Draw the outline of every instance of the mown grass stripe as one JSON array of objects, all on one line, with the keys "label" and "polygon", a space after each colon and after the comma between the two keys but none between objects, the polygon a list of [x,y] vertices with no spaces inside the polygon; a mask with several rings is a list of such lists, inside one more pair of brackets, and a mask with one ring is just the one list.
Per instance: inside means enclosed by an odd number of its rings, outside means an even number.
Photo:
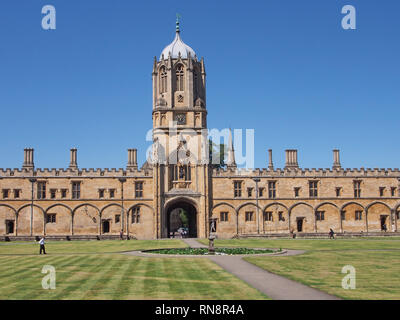
[{"label": "mown grass stripe", "polygon": [[[22,280],[22,276],[26,274],[33,273],[32,269],[33,270],[37,269],[38,273],[41,273],[41,269],[40,266],[43,266],[49,264],[49,259],[43,258],[34,258],[22,259],[21,257],[21,261],[19,263],[15,263],[9,270],[8,272],[3,272],[1,275],[0,281],[4,280],[5,279],[10,280],[16,277],[21,278]],[[61,257],[62,259],[66,259],[65,257]]]},{"label": "mown grass stripe", "polygon": [[20,261],[19,257],[0,257],[0,268],[4,267],[2,266],[13,267],[16,262]]},{"label": "mown grass stripe", "polygon": [[[201,274],[201,269],[199,269],[194,259],[175,259],[175,270],[179,270],[180,278],[183,279],[189,279],[193,280],[198,279],[198,275]],[[185,294],[175,298],[180,299],[195,299],[198,295],[197,291],[199,290],[199,283],[195,282],[185,282],[181,284],[178,282],[175,284],[178,288],[180,284],[184,286],[183,292]]]},{"label": "mown grass stripe", "polygon": [[177,299],[176,294],[180,294],[184,289],[180,281],[178,281],[182,279],[180,270],[179,265],[177,265],[175,261],[179,259],[162,259],[162,271],[165,277],[167,277],[171,280],[167,282],[168,288],[168,292],[174,293],[174,295],[170,298],[175,299]]},{"label": "mown grass stripe", "polygon": [[65,296],[64,299],[69,299],[76,300],[87,299],[90,295],[90,290],[96,283],[98,281],[107,274],[107,273],[112,266],[110,262],[111,259],[109,255],[103,256],[98,256],[93,265],[87,270],[85,270],[87,274],[85,278],[81,281],[79,286],[74,290]]},{"label": "mown grass stripe", "polygon": [[115,277],[114,281],[111,285],[109,284],[106,289],[112,291],[111,299],[124,299],[128,295],[129,291],[129,287],[132,281],[129,280],[129,275],[134,272],[140,260],[133,257],[128,257],[125,262],[120,265],[122,265],[119,273]]},{"label": "mown grass stripe", "polygon": [[89,255],[87,256],[81,256],[77,257],[79,262],[76,266],[72,268],[72,269],[67,277],[63,277],[58,283],[56,295],[52,295],[52,299],[66,299],[67,297],[72,295],[74,291],[78,290],[81,286],[82,282],[91,280],[89,277],[85,277],[80,273],[87,272],[87,269],[91,267],[94,263],[99,261],[99,257],[96,255]]},{"label": "mown grass stripe", "polygon": [[159,277],[160,275],[159,273],[160,269],[155,267],[155,264],[159,264],[161,262],[160,259],[149,259],[147,258],[144,265],[145,269],[145,277],[146,277],[143,281],[143,298],[146,299],[157,299],[159,290],[159,281],[154,280],[153,278],[155,277]]},{"label": "mown grass stripe", "polygon": [[121,263],[118,259],[114,259],[110,256],[106,261],[107,266],[103,269],[101,273],[96,273],[94,277],[92,277],[91,281],[85,289],[87,293],[83,296],[76,298],[79,299],[110,299],[110,295],[111,297],[113,293],[106,290],[108,283],[112,283],[115,279],[115,274],[119,272],[121,267]]},{"label": "mown grass stripe", "polygon": [[79,300],[78,296],[87,294],[86,290],[83,290],[86,284],[90,283],[94,275],[102,269],[104,262],[108,260],[108,256],[103,256],[101,257],[97,255],[93,255],[91,256],[87,256],[79,262],[79,269],[75,271],[66,283],[67,285],[61,298],[69,300]]},{"label": "mown grass stripe", "polygon": [[[67,280],[72,276],[72,272],[77,271],[80,267],[80,265],[74,265],[82,260],[82,256],[69,256],[59,261],[55,264],[56,272],[56,288],[54,291],[53,289],[49,290],[44,290],[38,295],[37,299],[53,299],[58,296],[62,293],[62,284],[67,282]],[[70,272],[69,270],[72,266],[72,270]]]},{"label": "mown grass stripe", "polygon": [[147,259],[145,258],[138,258],[136,263],[135,268],[129,276],[125,281],[127,282],[128,290],[127,296],[124,298],[129,299],[140,299],[142,300],[147,298],[144,295],[144,286],[145,288],[144,278],[134,278],[134,276],[140,274],[144,274],[146,270]]},{"label": "mown grass stripe", "polygon": [[[9,270],[15,269],[15,268],[20,266],[21,265],[25,265],[26,263],[25,259],[23,259],[20,257],[16,257],[14,258],[9,260],[4,259],[3,263],[0,264],[0,268],[6,267]],[[1,276],[5,275],[6,273],[3,272]]]},{"label": "mown grass stripe", "polygon": [[[176,267],[180,274],[182,279],[189,280],[198,280],[204,272],[200,266],[204,259],[186,259],[182,262],[176,259],[177,266]],[[182,283],[184,290],[184,296],[177,298],[180,299],[193,299],[197,300],[199,295],[199,291],[204,291],[203,287],[209,288],[210,283],[206,283],[202,284],[197,281],[190,281]],[[204,279],[208,281],[209,279],[207,275]]]},{"label": "mown grass stripe", "polygon": [[[42,287],[42,279],[47,275],[41,273],[42,269],[44,265],[52,265],[56,263],[61,260],[67,260],[69,257],[59,257],[56,259],[42,259],[30,258],[27,262],[25,259],[25,263],[23,267],[21,266],[13,271],[13,274],[6,276],[7,281],[9,285],[2,285],[2,289],[4,290],[11,286],[17,294],[16,298],[19,299],[36,299],[37,295],[42,291],[45,291]],[[3,281],[3,274],[2,279]]]},{"label": "mown grass stripe", "polygon": [[214,281],[214,283],[204,284],[200,284],[197,290],[198,296],[203,296],[209,294],[210,298],[223,299],[225,294],[226,289],[221,290],[220,285],[221,287],[221,282],[228,282],[224,275],[228,275],[222,268],[214,266],[208,259],[206,260],[203,259],[197,263],[196,263],[198,278],[199,279],[205,278],[210,281]]}]

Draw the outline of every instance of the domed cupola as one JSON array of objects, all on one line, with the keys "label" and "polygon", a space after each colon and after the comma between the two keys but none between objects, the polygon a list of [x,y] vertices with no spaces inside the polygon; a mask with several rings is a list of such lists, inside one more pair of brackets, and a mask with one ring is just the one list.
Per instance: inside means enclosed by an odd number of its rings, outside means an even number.
[{"label": "domed cupola", "polygon": [[[168,126],[169,121],[175,121],[181,125],[189,125],[189,121],[192,121],[191,126],[197,128],[201,128],[206,126],[206,116],[202,114],[206,112],[206,74],[205,70],[204,59],[198,60],[196,54],[193,49],[184,43],[181,39],[178,18],[176,24],[176,35],[174,41],[164,49],[159,60],[154,56],[152,72],[153,92],[154,126],[158,126],[163,127]],[[197,110],[190,113],[184,108],[195,109]],[[172,115],[166,114],[166,110],[170,110]]]},{"label": "domed cupola", "polygon": [[167,59],[170,54],[172,59],[176,59],[180,56],[183,59],[187,59],[190,53],[191,58],[195,58],[196,54],[192,48],[184,43],[181,38],[180,33],[179,22],[177,18],[176,25],[176,34],[175,38],[172,43],[165,47],[160,56],[160,60],[165,59]]}]

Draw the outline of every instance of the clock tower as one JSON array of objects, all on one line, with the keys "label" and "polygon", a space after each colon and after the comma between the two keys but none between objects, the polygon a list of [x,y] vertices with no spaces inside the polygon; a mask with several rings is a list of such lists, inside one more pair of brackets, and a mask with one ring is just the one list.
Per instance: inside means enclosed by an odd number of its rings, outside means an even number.
[{"label": "clock tower", "polygon": [[208,155],[206,95],[206,77],[204,59],[199,60],[194,50],[182,41],[179,23],[177,19],[175,37],[171,44],[165,47],[158,60],[154,58],[152,77],[153,87],[153,108],[152,112],[153,128],[153,148],[151,160],[153,167],[154,191],[154,204],[156,219],[155,233],[157,238],[162,238],[174,236],[177,229],[186,230],[191,237],[206,237],[208,233],[209,219],[210,185],[210,168],[208,164]]}]

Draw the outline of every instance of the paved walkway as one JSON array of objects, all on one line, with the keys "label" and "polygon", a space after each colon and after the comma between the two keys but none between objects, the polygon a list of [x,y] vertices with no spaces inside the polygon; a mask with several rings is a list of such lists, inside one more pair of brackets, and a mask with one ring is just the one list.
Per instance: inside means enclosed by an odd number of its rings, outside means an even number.
[{"label": "paved walkway", "polygon": [[281,276],[276,275],[258,267],[242,259],[242,257],[230,256],[215,256],[210,258],[213,261],[229,272],[265,294],[272,299],[277,300],[335,300],[339,298],[299,283]]},{"label": "paved walkway", "polygon": [[[271,273],[248,262],[242,259],[242,256],[210,256],[210,259],[226,270],[265,294],[269,297],[276,300],[328,300],[339,299],[336,297],[323,292],[278,275]],[[183,239],[189,246],[194,248],[203,247],[208,247],[198,242],[196,239]],[[283,255],[295,255],[303,253],[304,251],[291,250]]]},{"label": "paved walkway", "polygon": [[184,238],[182,239],[189,247],[194,248],[207,248],[207,246],[197,241],[196,239],[192,238]]},{"label": "paved walkway", "polygon": [[[222,255],[206,256],[178,256],[188,258],[199,257],[208,258],[229,272],[265,294],[269,297],[276,300],[338,300],[339,298],[289,279],[269,272],[250,263],[243,260],[243,256],[230,256]],[[182,240],[192,248],[203,248],[207,246],[200,243],[195,239],[187,238]],[[137,256],[171,257],[171,255],[146,254],[136,251],[132,252],[125,253]],[[297,250],[287,250],[286,252],[277,256],[286,256],[302,254],[305,251]]]}]

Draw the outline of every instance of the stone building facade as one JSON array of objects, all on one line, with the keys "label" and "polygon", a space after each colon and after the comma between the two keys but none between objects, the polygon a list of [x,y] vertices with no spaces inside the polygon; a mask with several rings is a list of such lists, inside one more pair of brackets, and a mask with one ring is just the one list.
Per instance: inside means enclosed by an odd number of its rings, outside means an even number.
[{"label": "stone building facade", "polygon": [[164,49],[159,59],[154,59],[152,76],[153,82],[153,154],[139,170],[137,162],[137,149],[128,149],[128,161],[125,169],[82,169],[77,166],[77,149],[72,149],[68,169],[36,169],[34,165],[34,149],[25,149],[22,169],[0,169],[0,237],[28,237],[42,235],[63,237],[116,236],[122,231],[123,235],[143,239],[167,238],[173,234],[176,224],[171,229],[171,214],[177,210],[183,210],[187,213],[189,235],[195,237],[205,237],[209,236],[210,223],[214,222],[217,235],[223,239],[241,235],[284,235],[293,232],[303,234],[328,233],[331,227],[336,233],[396,233],[399,227],[400,197],[400,169],[345,169],[341,167],[338,150],[333,150],[333,166],[328,169],[305,169],[298,167],[297,150],[286,150],[286,166],[275,170],[270,149],[268,169],[245,170],[237,168],[231,138],[228,144],[227,169],[214,168],[208,162],[206,90],[206,76],[204,59],[198,60],[194,51],[181,40],[178,22],[174,41]]}]

